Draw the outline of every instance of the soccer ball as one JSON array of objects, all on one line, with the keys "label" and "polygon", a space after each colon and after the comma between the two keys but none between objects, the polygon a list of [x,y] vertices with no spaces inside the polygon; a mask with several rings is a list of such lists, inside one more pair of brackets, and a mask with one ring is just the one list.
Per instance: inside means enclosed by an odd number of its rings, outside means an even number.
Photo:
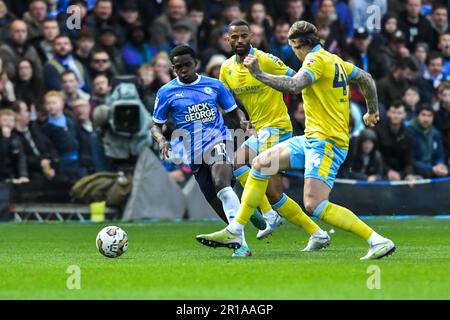
[{"label": "soccer ball", "polygon": [[115,258],[120,256],[127,250],[128,244],[128,236],[124,230],[116,226],[107,226],[100,231],[97,236],[96,241],[96,246],[100,253],[106,257],[111,258]]}]

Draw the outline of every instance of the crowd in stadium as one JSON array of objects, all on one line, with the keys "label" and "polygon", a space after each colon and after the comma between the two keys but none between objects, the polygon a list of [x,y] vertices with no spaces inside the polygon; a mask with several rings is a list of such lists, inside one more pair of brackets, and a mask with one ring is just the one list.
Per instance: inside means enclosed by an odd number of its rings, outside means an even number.
[{"label": "crowd in stadium", "polygon": [[[135,74],[141,81],[141,98],[151,116],[158,89],[175,77],[167,54],[178,44],[190,44],[199,54],[199,73],[218,78],[221,64],[233,54],[227,40],[227,26],[233,19],[244,18],[251,24],[253,46],[278,57],[295,71],[302,65],[288,44],[288,29],[297,20],[306,20],[315,24],[325,49],[340,56],[372,74],[377,84],[381,121],[373,130],[365,128],[361,117],[366,111],[364,98],[357,87],[351,87],[351,142],[349,155],[339,177],[372,181],[381,180],[409,180],[448,176],[450,161],[450,53],[449,2],[443,1],[399,0],[395,1],[337,0],[246,0],[242,1],[214,0],[126,0],[34,0],[22,1],[0,0],[0,181],[11,179],[17,183],[63,179],[75,180],[96,172],[115,170],[105,156],[101,138],[92,121],[93,110],[104,103],[112,87],[112,79],[118,75]],[[305,127],[305,117],[301,97],[285,94],[295,135],[302,135]],[[68,22],[73,18],[66,10],[69,5],[78,5],[81,18],[80,28],[71,28]],[[189,173],[188,169],[167,165],[173,179],[181,183]]]}]

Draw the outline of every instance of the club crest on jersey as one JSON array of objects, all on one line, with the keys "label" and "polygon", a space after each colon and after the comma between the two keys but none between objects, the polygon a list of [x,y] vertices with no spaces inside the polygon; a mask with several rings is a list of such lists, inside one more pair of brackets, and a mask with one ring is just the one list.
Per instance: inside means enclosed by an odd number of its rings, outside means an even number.
[{"label": "club crest on jersey", "polygon": [[200,122],[205,123],[214,122],[216,119],[216,111],[208,105],[208,102],[202,102],[204,103],[195,104],[187,107],[187,113],[185,116],[185,121],[187,122],[202,121]]},{"label": "club crest on jersey", "polygon": [[211,95],[213,91],[212,88],[208,87],[205,87],[204,90],[205,93],[209,95]]}]

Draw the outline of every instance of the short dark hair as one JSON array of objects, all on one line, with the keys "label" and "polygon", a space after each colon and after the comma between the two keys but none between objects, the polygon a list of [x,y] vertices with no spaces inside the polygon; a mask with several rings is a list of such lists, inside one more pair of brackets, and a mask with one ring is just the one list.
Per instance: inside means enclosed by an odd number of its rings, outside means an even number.
[{"label": "short dark hair", "polygon": [[433,116],[433,108],[428,104],[419,104],[415,109],[415,113],[416,117],[423,111],[427,111],[431,113]]},{"label": "short dark hair", "polygon": [[433,13],[437,10],[442,9],[446,10],[448,13],[448,9],[447,5],[446,5],[442,3],[436,3],[432,5],[432,13]]},{"label": "short dark hair", "polygon": [[443,59],[442,55],[438,52],[437,51],[433,51],[429,53],[426,60],[426,64],[429,65],[432,60],[439,59],[439,58],[443,60]]},{"label": "short dark hair", "polygon": [[62,72],[60,76],[61,79],[64,79],[62,78],[68,75],[74,75],[78,82],[78,78],[76,74],[73,70],[66,70]]},{"label": "short dark hair", "polygon": [[173,63],[173,59],[178,56],[185,55],[189,55],[194,59],[198,58],[197,57],[197,55],[194,49],[191,47],[187,45],[178,45],[172,50],[169,56],[170,61]]},{"label": "short dark hair", "polygon": [[229,25],[228,24],[228,29],[234,26],[234,27],[243,26],[247,26],[250,30],[250,24],[245,20],[241,19],[237,19],[232,21],[231,21]]},{"label": "short dark hair", "polygon": [[387,105],[386,111],[390,110],[391,108],[398,109],[402,107],[405,108],[404,103],[400,100],[395,100],[393,101]]},{"label": "short dark hair", "polygon": [[396,65],[396,69],[400,69],[402,70],[409,69],[414,72],[418,71],[418,66],[412,59],[408,58],[404,58],[399,61],[398,61]]}]

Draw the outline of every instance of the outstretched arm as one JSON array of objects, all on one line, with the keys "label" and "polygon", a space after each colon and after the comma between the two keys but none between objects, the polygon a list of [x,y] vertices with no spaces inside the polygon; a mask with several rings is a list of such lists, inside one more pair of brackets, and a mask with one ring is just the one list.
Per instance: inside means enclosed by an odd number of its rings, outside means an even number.
[{"label": "outstretched arm", "polygon": [[253,76],[258,80],[275,89],[279,91],[286,92],[293,94],[300,94],[303,88],[307,87],[313,83],[313,79],[309,73],[302,69],[292,77],[286,76],[279,76],[268,74],[264,72],[259,68],[258,59],[253,56],[247,56],[243,63],[248,69]]}]

